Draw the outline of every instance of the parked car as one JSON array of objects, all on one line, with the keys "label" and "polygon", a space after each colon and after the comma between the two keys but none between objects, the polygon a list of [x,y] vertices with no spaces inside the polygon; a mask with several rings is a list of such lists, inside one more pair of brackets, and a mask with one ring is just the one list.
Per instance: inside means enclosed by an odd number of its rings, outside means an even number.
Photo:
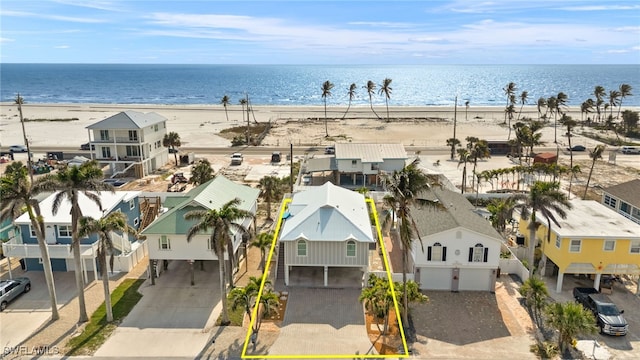
[{"label": "parked car", "polygon": [[570,148],[568,146],[567,149],[569,151],[585,151],[586,149],[586,147],[582,145],[574,145],[574,146]]},{"label": "parked car", "polygon": [[26,152],[28,151],[26,146],[24,145],[12,145],[9,147],[9,151],[12,152]]},{"label": "parked car", "polygon": [[4,311],[10,302],[12,301],[20,295],[29,292],[31,288],[31,283],[29,278],[25,277],[21,277],[10,280],[4,280],[0,281],[0,311]]},{"label": "parked car", "polygon": [[628,323],[622,315],[625,310],[619,310],[615,304],[605,295],[599,293],[595,288],[585,288],[577,287],[573,289],[573,293],[575,300],[593,313],[601,334],[606,334],[620,336],[626,335],[628,331]]},{"label": "parked car", "polygon": [[179,152],[178,149],[172,148],[170,147],[168,150],[169,154],[174,154]]},{"label": "parked car", "polygon": [[243,161],[243,157],[241,153],[233,153],[231,157],[231,165],[241,165]]},{"label": "parked car", "polygon": [[619,150],[624,154],[640,154],[640,146],[624,146]]},{"label": "parked car", "polygon": [[281,160],[281,153],[279,152],[273,152],[271,158],[271,162],[274,163],[279,163]]},{"label": "parked car", "polygon": [[325,148],[324,153],[327,154],[335,154],[335,147],[333,146],[328,146],[326,147]]},{"label": "parked car", "polygon": [[95,150],[95,144],[91,144],[90,142],[86,142],[88,143],[81,144],[80,149],[83,150]]}]

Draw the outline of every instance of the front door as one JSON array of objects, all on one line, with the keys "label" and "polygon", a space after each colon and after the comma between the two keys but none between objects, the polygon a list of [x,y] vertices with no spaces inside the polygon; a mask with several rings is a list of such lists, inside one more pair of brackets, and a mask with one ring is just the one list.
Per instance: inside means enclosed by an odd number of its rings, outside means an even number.
[{"label": "front door", "polygon": [[454,292],[458,292],[459,290],[459,281],[460,269],[458,268],[453,268],[452,271],[452,282],[451,291]]},{"label": "front door", "polygon": [[46,225],[45,228],[45,239],[47,244],[56,244],[57,240],[56,239],[56,235],[55,226],[53,225]]}]

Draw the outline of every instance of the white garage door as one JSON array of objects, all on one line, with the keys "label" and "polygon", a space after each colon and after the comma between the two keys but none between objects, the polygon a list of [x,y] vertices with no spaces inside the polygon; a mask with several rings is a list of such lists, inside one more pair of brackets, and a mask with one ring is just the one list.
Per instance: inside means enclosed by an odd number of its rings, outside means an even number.
[{"label": "white garage door", "polygon": [[492,271],[491,269],[460,269],[459,290],[462,291],[486,291],[490,290],[491,279]]},{"label": "white garage door", "polygon": [[420,289],[431,290],[451,290],[451,282],[452,272],[451,268],[420,268]]}]

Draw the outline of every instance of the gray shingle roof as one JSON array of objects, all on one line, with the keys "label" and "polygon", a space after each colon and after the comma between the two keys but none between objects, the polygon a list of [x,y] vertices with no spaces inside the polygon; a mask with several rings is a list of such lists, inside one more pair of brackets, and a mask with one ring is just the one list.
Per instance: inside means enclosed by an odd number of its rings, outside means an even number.
[{"label": "gray shingle roof", "polygon": [[421,237],[428,236],[459,227],[463,227],[469,230],[494,238],[501,240],[501,237],[488,221],[474,211],[474,206],[461,194],[447,190],[435,188],[423,194],[419,197],[430,200],[436,200],[443,205],[445,209],[426,206],[415,206],[411,209],[413,217]]},{"label": "gray shingle roof", "polygon": [[141,129],[167,120],[166,118],[154,112],[146,113],[128,110],[128,111],[121,112],[105,119],[95,123],[86,127],[88,129]]},{"label": "gray shingle roof", "polygon": [[636,207],[640,208],[640,179],[635,179],[630,181],[609,187],[603,190],[608,193],[629,203]]},{"label": "gray shingle roof", "polygon": [[335,143],[335,153],[336,159],[361,159],[362,162],[371,163],[382,163],[386,159],[408,159],[407,154],[402,144],[368,144],[346,143]]}]

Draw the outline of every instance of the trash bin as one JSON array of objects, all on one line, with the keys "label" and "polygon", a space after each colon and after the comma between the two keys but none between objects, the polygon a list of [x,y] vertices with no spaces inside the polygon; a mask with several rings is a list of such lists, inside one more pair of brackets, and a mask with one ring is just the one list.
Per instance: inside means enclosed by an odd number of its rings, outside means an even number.
[{"label": "trash bin", "polygon": [[24,259],[22,258],[19,260],[21,268],[23,271],[26,270],[26,264]]}]

